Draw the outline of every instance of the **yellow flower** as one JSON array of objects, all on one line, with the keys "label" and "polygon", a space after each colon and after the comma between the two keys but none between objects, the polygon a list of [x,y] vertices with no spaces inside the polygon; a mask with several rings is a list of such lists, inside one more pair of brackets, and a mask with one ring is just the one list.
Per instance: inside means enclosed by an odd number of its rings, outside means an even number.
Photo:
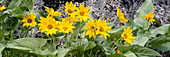
[{"label": "yellow flower", "polygon": [[63,32],[68,34],[69,32],[73,33],[73,30],[72,29],[76,27],[72,26],[73,24],[73,22],[70,22],[65,19],[62,19],[62,21],[59,21],[59,25],[58,29],[59,27],[59,32]]},{"label": "yellow flower", "polygon": [[72,14],[66,18],[61,18],[62,20],[65,19],[70,22],[78,22],[79,21],[78,17],[74,17],[76,16]]},{"label": "yellow flower", "polygon": [[87,23],[84,23],[88,26],[83,28],[85,29],[83,30],[88,30],[86,33],[87,36],[88,34],[90,39],[92,36],[95,38],[95,32],[94,31],[97,27],[97,26],[94,20],[90,21],[89,19]]},{"label": "yellow flower", "polygon": [[91,8],[85,7],[84,8],[84,4],[80,4],[79,8],[76,13],[78,16],[76,17],[80,18],[81,23],[83,21],[81,20],[86,21],[91,18],[90,17],[90,16],[87,15],[91,13],[92,12],[88,10]]},{"label": "yellow flower", "polygon": [[122,53],[118,48],[117,53],[122,54]]},{"label": "yellow flower", "polygon": [[111,26],[107,26],[108,24],[108,22],[107,24],[105,19],[102,23],[102,19],[101,21],[100,17],[98,21],[96,21],[97,27],[96,35],[101,34],[101,36],[103,36],[106,40],[108,35],[109,38],[111,36],[107,33],[105,33],[111,30]]},{"label": "yellow flower", "polygon": [[123,37],[126,43],[131,44],[132,44],[133,39],[134,39],[136,38],[131,35],[133,35],[132,30],[132,28],[131,30],[129,26],[127,29],[124,27],[124,31],[121,35],[121,37]]},{"label": "yellow flower", "polygon": [[109,16],[108,18],[107,18],[109,22],[110,20]]},{"label": "yellow flower", "polygon": [[58,29],[58,21],[56,21],[53,17],[49,16],[46,17],[48,18],[40,17],[41,20],[39,20],[40,22],[38,25],[41,33],[42,32],[47,32],[47,36],[48,35],[56,34],[56,31],[58,31],[57,27]]},{"label": "yellow flower", "polygon": [[117,9],[117,17],[119,17],[119,19],[122,23],[124,23],[122,22],[127,23],[128,20],[124,17],[124,13],[121,13],[120,9],[118,7]]},{"label": "yellow flower", "polygon": [[35,27],[37,23],[35,22],[36,16],[34,16],[34,13],[30,13],[32,14],[26,16],[25,18],[24,16],[22,22],[24,22],[23,26],[28,26],[26,27],[31,26]]},{"label": "yellow flower", "polygon": [[57,17],[56,16],[62,15],[62,12],[56,11],[55,12],[53,8],[50,9],[48,8],[44,10],[46,11],[50,14],[47,14],[53,17]]},{"label": "yellow flower", "polygon": [[72,5],[72,0],[70,3],[67,1],[64,7],[65,7],[65,12],[69,15],[74,14],[74,11],[77,9],[76,4]]},{"label": "yellow flower", "polygon": [[142,14],[143,18],[143,19],[147,19],[148,20],[153,24],[153,22],[156,20],[151,18],[153,18],[155,14],[154,15],[152,11],[151,13],[148,13],[145,18],[144,14],[143,16]]},{"label": "yellow flower", "polygon": [[0,11],[2,11],[7,8],[5,6],[4,4],[1,8],[0,6]]}]

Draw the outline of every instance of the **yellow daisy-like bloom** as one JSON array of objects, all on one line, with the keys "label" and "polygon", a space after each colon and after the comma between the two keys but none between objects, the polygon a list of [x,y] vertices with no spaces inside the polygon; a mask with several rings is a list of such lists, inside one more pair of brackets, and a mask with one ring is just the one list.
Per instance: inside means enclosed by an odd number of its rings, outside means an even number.
[{"label": "yellow daisy-like bloom", "polygon": [[56,11],[55,12],[53,8],[50,9],[48,8],[44,10],[46,11],[50,14],[47,15],[54,17],[61,15],[62,15],[62,12]]},{"label": "yellow daisy-like bloom", "polygon": [[58,32],[63,32],[68,34],[69,32],[73,33],[73,30],[72,29],[76,27],[72,26],[73,24],[73,22],[70,22],[65,19],[62,19],[62,21],[59,21],[59,28],[58,26],[59,30]]},{"label": "yellow daisy-like bloom", "polygon": [[64,7],[65,7],[65,12],[69,15],[74,14],[74,11],[79,8],[76,7],[76,4],[72,5],[72,0],[70,3],[67,1]]},{"label": "yellow daisy-like bloom", "polygon": [[27,26],[25,27],[31,26],[35,27],[37,23],[35,22],[36,16],[34,16],[34,13],[30,13],[32,14],[26,16],[25,18],[24,16],[22,22],[24,22],[23,26]]},{"label": "yellow daisy-like bloom", "polygon": [[122,23],[124,23],[122,22],[127,23],[128,20],[124,17],[124,13],[121,13],[120,9],[118,7],[117,9],[117,17],[119,17],[119,19]]},{"label": "yellow daisy-like bloom", "polygon": [[88,34],[90,39],[92,36],[95,38],[95,32],[94,31],[97,27],[97,26],[94,20],[90,21],[89,19],[87,23],[84,23],[88,26],[83,28],[85,29],[83,30],[88,30],[86,33],[87,36]]},{"label": "yellow daisy-like bloom", "polygon": [[118,48],[117,53],[122,54],[122,53]]},{"label": "yellow daisy-like bloom", "polygon": [[74,17],[76,16],[72,14],[66,18],[61,18],[62,20],[65,19],[70,22],[78,22],[79,21],[78,17]]},{"label": "yellow daisy-like bloom", "polygon": [[0,6],[0,11],[2,11],[7,8],[5,6],[4,4],[1,8]]},{"label": "yellow daisy-like bloom", "polygon": [[56,31],[58,31],[57,27],[58,29],[58,21],[56,21],[53,17],[49,16],[46,17],[48,18],[40,17],[41,20],[39,20],[40,22],[38,25],[41,33],[42,32],[47,32],[47,36],[48,35],[56,34]]},{"label": "yellow daisy-like bloom", "polygon": [[108,18],[107,18],[109,22],[110,20],[109,16]]},{"label": "yellow daisy-like bloom", "polygon": [[143,19],[147,19],[148,20],[153,24],[153,22],[156,20],[154,19],[153,18],[155,14],[154,15],[152,11],[151,13],[148,13],[145,18],[144,14],[143,16],[142,14],[143,18]]},{"label": "yellow daisy-like bloom", "polygon": [[100,17],[98,21],[96,21],[97,26],[96,35],[101,34],[101,36],[103,36],[106,40],[108,35],[109,38],[111,36],[107,33],[105,33],[111,30],[111,26],[106,26],[109,24],[105,22],[107,21],[105,19],[102,23],[102,19],[101,21]]},{"label": "yellow daisy-like bloom", "polygon": [[76,17],[80,18],[81,23],[83,21],[81,20],[86,21],[91,18],[90,17],[90,16],[87,15],[91,13],[92,12],[88,10],[91,8],[85,7],[84,8],[84,4],[80,4],[79,8],[76,13],[78,16]]},{"label": "yellow daisy-like bloom", "polygon": [[121,35],[121,37],[123,37],[126,43],[131,44],[132,44],[133,39],[134,39],[136,38],[131,35],[133,35],[132,30],[132,28],[131,30],[129,26],[127,29],[124,27],[124,31]]}]

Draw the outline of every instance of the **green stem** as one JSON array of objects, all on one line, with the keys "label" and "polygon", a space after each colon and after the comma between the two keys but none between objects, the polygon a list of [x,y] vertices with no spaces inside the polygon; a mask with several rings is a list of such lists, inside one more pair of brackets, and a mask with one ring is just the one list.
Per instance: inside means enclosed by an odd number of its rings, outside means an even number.
[{"label": "green stem", "polygon": [[14,29],[14,31],[18,29],[18,27],[21,22],[21,21],[20,19],[17,25]]},{"label": "green stem", "polygon": [[53,46],[55,51],[56,49],[55,40],[52,34],[53,42]]},{"label": "green stem", "polygon": [[49,37],[49,35],[46,36],[51,39],[50,40],[51,49],[53,49],[52,40],[53,39]]},{"label": "green stem", "polygon": [[14,38],[14,31],[12,29],[10,39],[11,40],[15,39]]},{"label": "green stem", "polygon": [[69,44],[67,38],[67,34],[65,34],[65,39],[66,47],[69,47]]},{"label": "green stem", "polygon": [[21,36],[20,38],[22,38],[25,34],[26,32],[26,37],[28,32],[28,31],[34,27],[31,27],[31,28],[25,31],[24,32]]},{"label": "green stem", "polygon": [[110,51],[111,55],[112,54],[113,48],[114,47],[113,45]]},{"label": "green stem", "polygon": [[[80,23],[80,32],[81,30],[81,21]],[[81,36],[80,34],[80,38],[83,38]]]},{"label": "green stem", "polygon": [[111,26],[113,26],[113,25],[117,19],[116,19],[112,22]]},{"label": "green stem", "polygon": [[98,54],[99,50],[97,50],[94,57],[97,57],[97,52]]},{"label": "green stem", "polygon": [[88,57],[92,57],[92,48],[90,51],[90,56]]}]

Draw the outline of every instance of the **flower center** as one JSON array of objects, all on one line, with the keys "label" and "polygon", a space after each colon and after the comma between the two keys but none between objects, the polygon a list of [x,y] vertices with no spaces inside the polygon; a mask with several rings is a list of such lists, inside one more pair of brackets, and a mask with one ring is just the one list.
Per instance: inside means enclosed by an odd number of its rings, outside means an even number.
[{"label": "flower center", "polygon": [[124,34],[124,37],[127,38],[127,36],[128,35]]},{"label": "flower center", "polygon": [[148,20],[151,20],[150,16],[149,18],[148,16]]},{"label": "flower center", "polygon": [[68,28],[67,27],[63,27],[63,28],[65,32]]},{"label": "flower center", "polygon": [[100,27],[100,29],[99,29],[102,33],[104,31],[103,27]]},{"label": "flower center", "polygon": [[72,12],[69,8],[68,13],[72,13]]},{"label": "flower center", "polygon": [[95,29],[95,27],[93,26],[90,28]]},{"label": "flower center", "polygon": [[32,20],[30,19],[27,20],[28,23],[32,23]]},{"label": "flower center", "polygon": [[84,12],[80,12],[80,15],[83,16],[84,16]]},{"label": "flower center", "polygon": [[49,26],[46,28],[51,29],[53,28],[52,25],[47,25]]}]

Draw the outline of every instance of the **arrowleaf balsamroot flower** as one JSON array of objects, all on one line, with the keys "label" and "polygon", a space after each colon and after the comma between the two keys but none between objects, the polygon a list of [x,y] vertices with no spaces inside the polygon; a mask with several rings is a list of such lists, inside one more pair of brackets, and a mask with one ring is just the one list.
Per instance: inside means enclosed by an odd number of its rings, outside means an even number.
[{"label": "arrowleaf balsamroot flower", "polygon": [[80,4],[79,8],[76,12],[76,13],[78,16],[76,17],[80,18],[80,22],[84,21],[88,21],[86,20],[90,19],[90,16],[87,15],[91,13],[92,12],[88,10],[91,8],[85,7],[84,8],[84,4]]},{"label": "arrowleaf balsamroot flower", "polygon": [[72,26],[73,24],[73,22],[70,22],[65,19],[62,19],[62,21],[59,21],[59,28],[58,26],[59,31],[57,32],[63,32],[68,34],[69,32],[73,33],[73,30],[72,29],[76,27]]},{"label": "arrowleaf balsamroot flower", "polygon": [[7,8],[5,6],[4,4],[1,8],[0,6],[0,11],[2,11]]},{"label": "arrowleaf balsamroot flower", "polygon": [[117,16],[122,23],[125,22],[123,23],[127,23],[128,20],[124,17],[124,13],[121,13],[120,9],[118,7],[117,9]]},{"label": "arrowleaf balsamroot flower", "polygon": [[74,14],[75,10],[79,8],[76,7],[76,4],[72,5],[72,0],[70,3],[67,1],[64,7],[65,7],[65,12],[69,15]]},{"label": "arrowleaf balsamroot flower", "polygon": [[118,48],[117,53],[122,54],[122,53]]},{"label": "arrowleaf balsamroot flower", "polygon": [[123,37],[126,43],[131,44],[132,44],[133,39],[134,39],[136,38],[131,35],[133,35],[132,30],[132,28],[131,30],[129,26],[127,29],[124,27],[124,31],[121,35],[121,37]]},{"label": "arrowleaf balsamroot flower", "polygon": [[39,20],[40,22],[38,25],[41,33],[42,32],[47,32],[47,36],[48,35],[56,34],[56,31],[58,31],[57,27],[58,29],[58,21],[56,21],[53,17],[49,16],[46,17],[48,18],[40,17],[41,20]]},{"label": "arrowleaf balsamroot flower", "polygon": [[152,11],[151,13],[148,13],[145,18],[144,14],[143,16],[142,14],[143,18],[143,19],[147,19],[149,21],[153,24],[153,22],[156,20],[154,19],[153,18],[155,14],[154,15]]},{"label": "arrowleaf balsamroot flower", "polygon": [[30,13],[32,14],[26,16],[25,18],[24,16],[22,22],[24,22],[23,26],[28,26],[26,27],[31,26],[35,27],[37,23],[35,22],[36,16],[34,16],[34,13]]},{"label": "arrowleaf balsamroot flower", "polygon": [[107,20],[110,21],[110,18],[108,16]]},{"label": "arrowleaf balsamroot flower", "polygon": [[92,36],[95,38],[95,32],[94,31],[97,27],[97,26],[94,20],[90,21],[89,19],[87,23],[84,23],[88,26],[83,28],[85,29],[83,30],[88,30],[86,33],[87,36],[88,34],[90,39]]},{"label": "arrowleaf balsamroot flower", "polygon": [[100,17],[98,21],[96,21],[97,26],[96,35],[101,34],[101,36],[103,36],[106,40],[108,35],[109,38],[111,36],[107,33],[105,33],[111,30],[111,26],[107,26],[108,24],[105,19],[102,23],[102,19],[101,21]]},{"label": "arrowleaf balsamroot flower", "polygon": [[47,15],[50,16],[54,17],[62,15],[62,12],[56,11],[55,12],[53,8],[50,9],[48,8],[44,10],[46,11],[50,14]]}]

